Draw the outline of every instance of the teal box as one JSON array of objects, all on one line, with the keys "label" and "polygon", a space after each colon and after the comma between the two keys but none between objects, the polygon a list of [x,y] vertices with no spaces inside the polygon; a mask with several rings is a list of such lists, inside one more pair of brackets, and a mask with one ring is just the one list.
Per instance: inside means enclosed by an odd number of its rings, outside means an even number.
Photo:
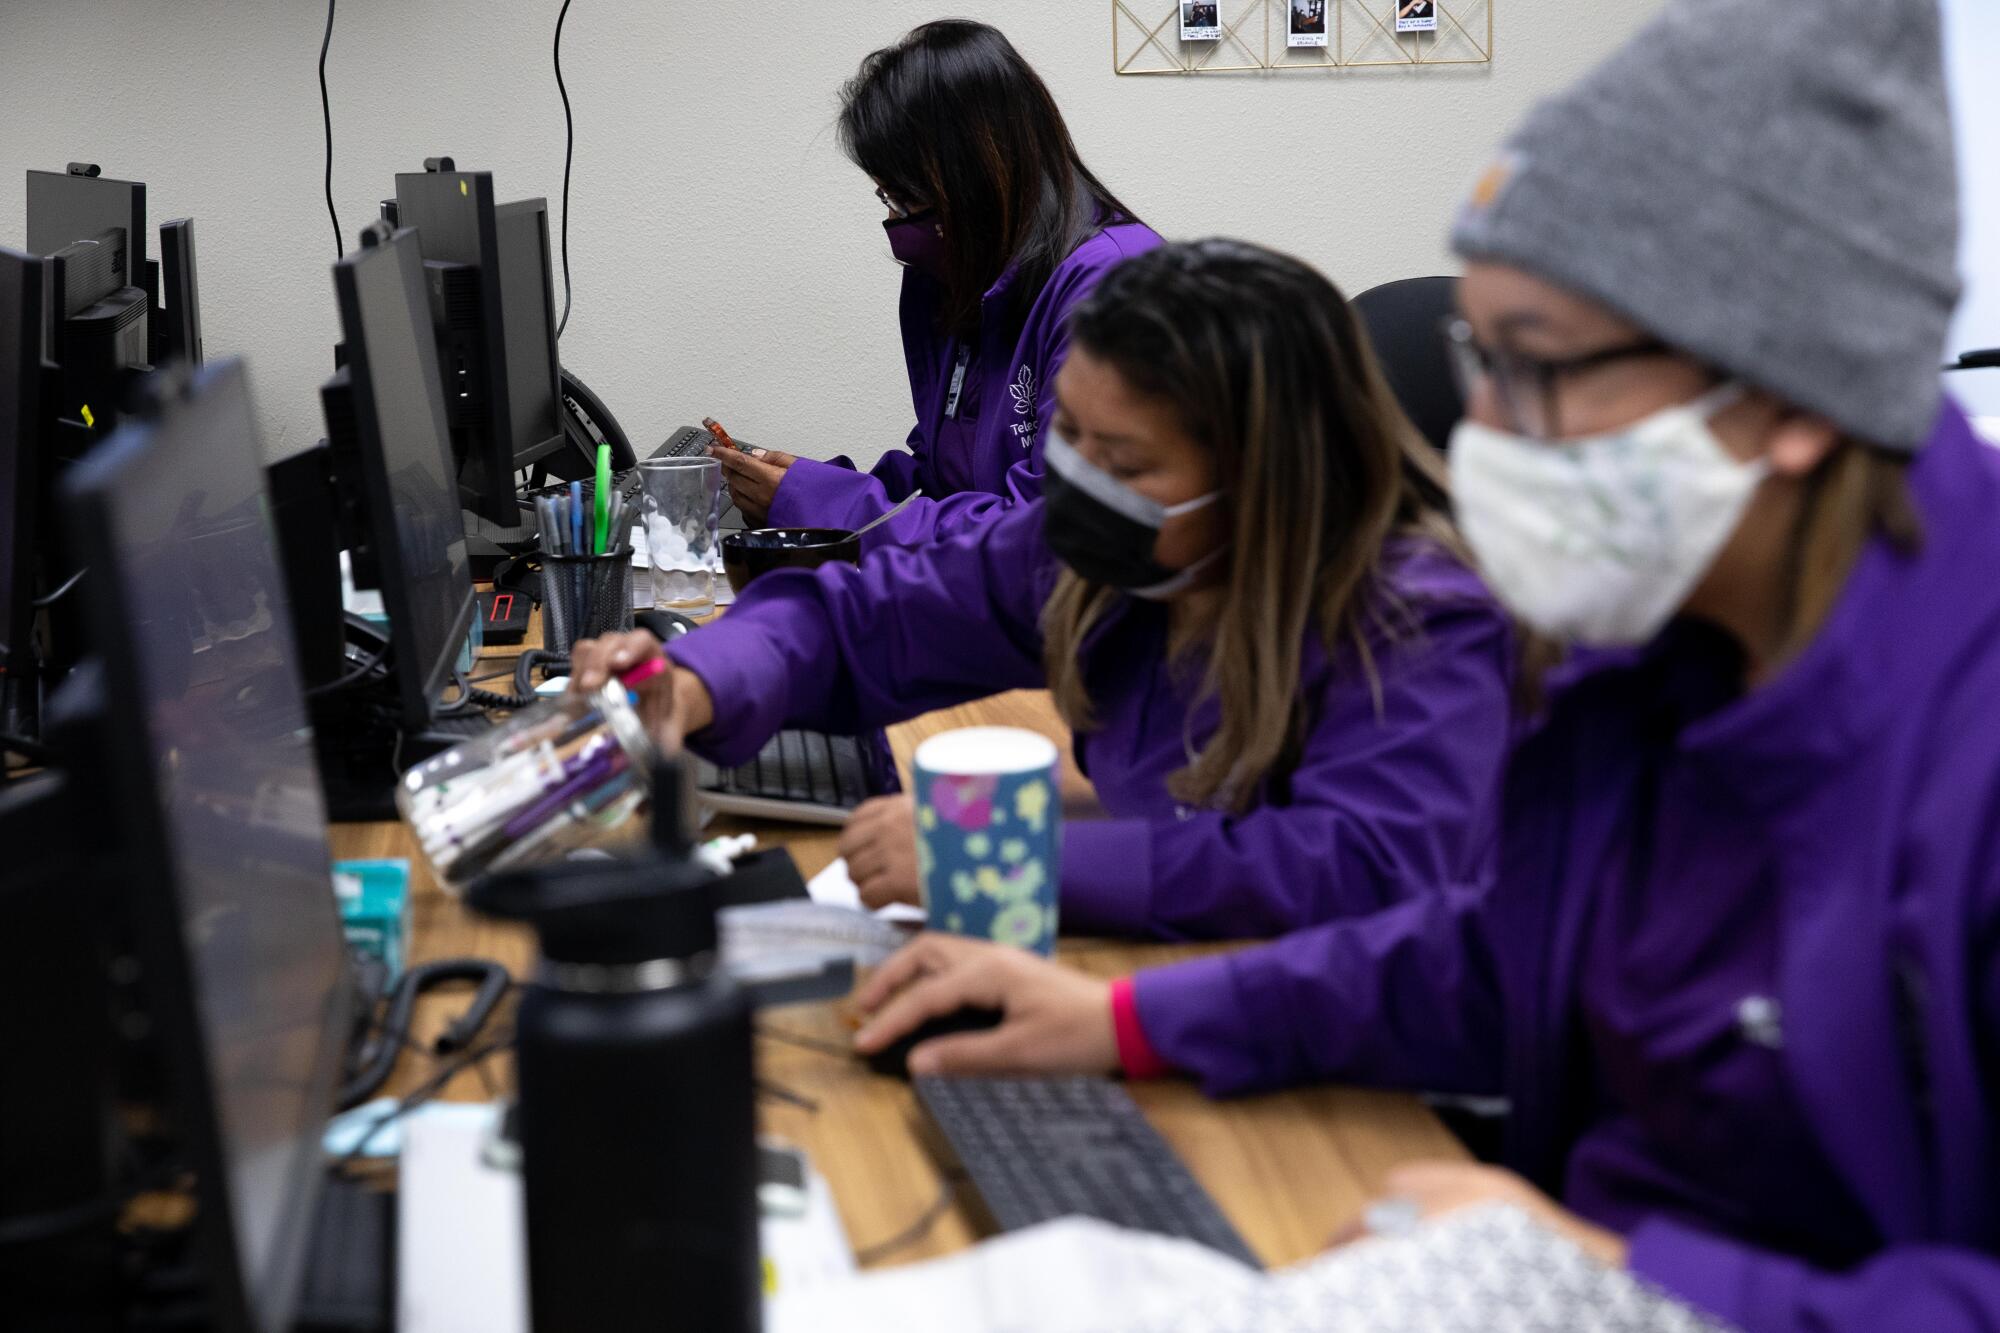
[{"label": "teal box", "polygon": [[410,919],[409,885],[411,865],[407,859],[342,860],[333,864],[333,882],[346,940],[361,955],[384,962],[392,985],[404,970]]}]

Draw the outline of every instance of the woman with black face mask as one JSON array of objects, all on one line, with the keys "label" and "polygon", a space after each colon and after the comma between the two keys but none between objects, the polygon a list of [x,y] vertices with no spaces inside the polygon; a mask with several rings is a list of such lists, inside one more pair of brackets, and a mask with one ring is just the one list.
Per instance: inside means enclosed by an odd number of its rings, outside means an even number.
[{"label": "woman with black face mask", "polygon": [[903,448],[888,451],[869,474],[859,473],[845,457],[822,463],[767,450],[716,449],[736,503],[751,520],[781,526],[861,527],[919,489],[923,498],[863,539],[867,547],[914,544],[967,531],[1040,494],[1043,444],[1053,409],[1053,384],[1068,347],[1065,318],[1111,266],[1161,243],[1086,167],[1046,86],[1000,31],[974,21],[939,21],[917,28],[895,45],[870,54],[844,92],[838,133],[849,157],[870,176],[883,207],[889,252],[904,268],[900,324],[917,422]]},{"label": "woman with black face mask", "polygon": [[[1374,909],[1412,892],[1482,883],[1494,840],[1494,788],[1508,744],[1512,650],[1509,623],[1461,561],[1445,512],[1441,465],[1390,396],[1350,308],[1327,280],[1300,262],[1239,242],[1213,241],[1162,247],[1116,268],[1073,316],[1071,352],[1057,379],[1045,494],[962,538],[811,571],[774,571],[750,586],[729,616],[672,644],[673,663],[641,696],[659,733],[730,766],[788,725],[851,733],[1013,688],[1048,687],[1075,734],[1076,755],[1110,817],[1066,825],[1059,878],[1062,925],[1080,933],[1244,938]],[[910,801],[891,797],[858,811],[841,844],[863,898],[872,905],[919,896]],[[586,690],[661,650],[644,631],[577,647],[575,686]]]}]

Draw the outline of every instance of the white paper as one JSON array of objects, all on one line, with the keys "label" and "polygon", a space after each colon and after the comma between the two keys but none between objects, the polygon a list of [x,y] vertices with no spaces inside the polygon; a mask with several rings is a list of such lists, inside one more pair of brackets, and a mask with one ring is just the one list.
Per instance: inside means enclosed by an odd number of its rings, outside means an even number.
[{"label": "white paper", "polygon": [[481,1154],[498,1109],[487,1105],[488,1124],[463,1119],[413,1119],[406,1134],[399,1183],[397,1326],[401,1333],[527,1333],[527,1282],[521,1181],[517,1173],[488,1165]]},{"label": "white paper", "polygon": [[857,1275],[852,1253],[826,1178],[807,1164],[807,1208],[797,1217],[764,1216],[759,1227],[765,1263],[769,1297],[784,1295],[797,1296],[848,1283]]},{"label": "white paper", "polygon": [[1461,1210],[1403,1235],[1358,1241],[1290,1268],[1262,1274],[1194,1244],[1073,1218],[1006,1235],[945,1259],[869,1274],[847,1284],[768,1303],[766,1333],[866,1333],[889,1328],[951,1329],[958,1333],[1525,1333],[1558,1328],[1574,1333],[1713,1333],[1717,1327],[1621,1270],[1608,1269],[1509,1204]]},{"label": "white paper", "polygon": [[765,1333],[877,1333],[890,1329],[951,1330],[955,1333],[1093,1333],[1130,1327],[1133,1320],[1164,1319],[1191,1294],[1245,1293],[1262,1279],[1252,1269],[1192,1242],[1128,1231],[1091,1219],[1071,1218],[1005,1235],[949,1258],[882,1271],[845,1284],[767,1301]]},{"label": "white paper", "polygon": [[[807,883],[808,894],[815,903],[861,910],[863,906],[858,889],[851,878],[844,858],[837,858]],[[876,910],[874,914],[878,919],[895,923],[924,923],[927,918],[923,908],[897,902]]]},{"label": "white paper", "polygon": [[[481,1151],[499,1110],[488,1103],[469,1108],[485,1115],[411,1116],[399,1190],[398,1325],[399,1333],[529,1333],[524,1218],[520,1175],[485,1162]],[[848,1288],[855,1273],[851,1252],[827,1181],[807,1163],[805,1212],[795,1217],[764,1217],[760,1224],[760,1242],[769,1292],[808,1302],[823,1290]]]}]

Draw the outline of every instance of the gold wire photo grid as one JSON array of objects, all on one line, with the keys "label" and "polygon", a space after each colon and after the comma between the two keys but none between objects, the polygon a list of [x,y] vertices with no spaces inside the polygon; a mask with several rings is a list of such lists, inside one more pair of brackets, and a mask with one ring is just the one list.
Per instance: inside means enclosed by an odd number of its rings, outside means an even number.
[{"label": "gold wire photo grid", "polygon": [[1176,74],[1474,65],[1492,62],[1494,0],[1433,0],[1438,30],[1397,34],[1396,15],[1408,0],[1328,0],[1330,33],[1324,47],[1287,46],[1289,0],[1221,0],[1221,36],[1214,40],[1182,42],[1179,37],[1182,5],[1176,2],[1164,19],[1154,24],[1139,16],[1159,0],[1112,0],[1114,70],[1117,75]]}]

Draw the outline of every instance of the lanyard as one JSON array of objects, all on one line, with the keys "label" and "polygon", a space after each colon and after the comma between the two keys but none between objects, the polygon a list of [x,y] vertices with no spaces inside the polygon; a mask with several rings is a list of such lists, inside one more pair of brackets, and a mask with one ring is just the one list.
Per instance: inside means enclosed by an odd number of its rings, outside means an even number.
[{"label": "lanyard", "polygon": [[947,394],[944,414],[946,419],[957,420],[964,384],[972,352],[971,345],[962,343],[959,347]]}]

